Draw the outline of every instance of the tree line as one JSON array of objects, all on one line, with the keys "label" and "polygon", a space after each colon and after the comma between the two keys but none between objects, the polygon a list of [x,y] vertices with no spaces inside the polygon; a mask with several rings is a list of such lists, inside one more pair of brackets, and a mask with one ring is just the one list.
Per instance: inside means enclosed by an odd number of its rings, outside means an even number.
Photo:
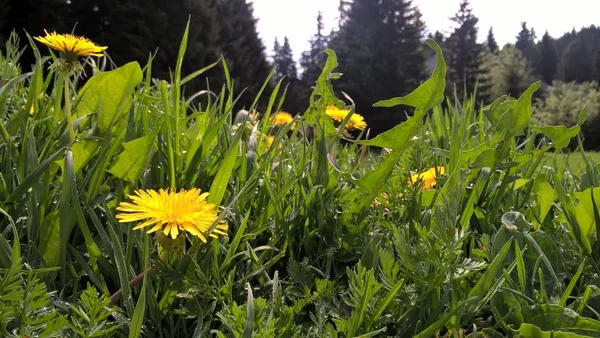
[{"label": "tree line", "polygon": [[[538,108],[542,109],[541,122],[565,121],[555,116],[566,112],[552,112],[552,106],[543,100],[565,100],[564,90],[570,90],[582,100],[589,100],[589,89],[597,89],[600,79],[600,27],[592,26],[554,38],[546,32],[539,39],[534,28],[523,22],[519,30],[516,26],[515,42],[500,47],[494,37],[493,28],[489,28],[487,39],[482,43],[478,42],[478,19],[467,0],[458,1],[456,14],[449,20],[449,33],[434,32],[428,34],[420,10],[409,0],[340,0],[338,26],[325,33],[322,15],[318,14],[309,50],[303,52],[299,61],[295,60],[287,37],[274,41],[272,49],[267,50],[259,37],[251,3],[241,0],[183,0],[172,2],[153,0],[69,0],[0,0],[0,39],[5,39],[14,28],[21,34],[41,35],[44,29],[66,32],[73,31],[109,48],[109,55],[116,65],[135,60],[145,64],[151,52],[157,51],[152,64],[154,76],[169,80],[169,70],[175,65],[180,40],[189,17],[191,17],[189,41],[183,71],[189,73],[224,57],[238,92],[245,89],[239,105],[248,107],[272,68],[278,65],[270,85],[281,79],[288,89],[283,109],[293,114],[303,113],[307,106],[311,89],[325,62],[324,49],[331,48],[337,53],[341,78],[335,82],[335,90],[349,94],[356,106],[356,111],[365,116],[372,136],[404,120],[409,112],[404,108],[382,111],[372,107],[373,103],[383,99],[407,94],[423,81],[434,66],[434,57],[422,42],[428,36],[442,45],[448,66],[448,98],[471,96],[484,105],[505,94],[518,97],[533,81],[542,80],[544,89],[538,95]],[[216,69],[207,74],[210,86],[220,88],[224,81],[223,71]],[[188,87],[189,92],[206,88],[207,79],[199,79]],[[588,115],[592,121],[600,112],[590,111]],[[32,62],[32,56],[25,55],[22,63]]]}]

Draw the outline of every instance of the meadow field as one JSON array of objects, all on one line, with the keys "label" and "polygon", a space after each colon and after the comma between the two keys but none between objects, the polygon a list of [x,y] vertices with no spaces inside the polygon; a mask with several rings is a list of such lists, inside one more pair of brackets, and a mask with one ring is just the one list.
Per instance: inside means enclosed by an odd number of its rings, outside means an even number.
[{"label": "meadow field", "polygon": [[[219,62],[190,74],[181,74],[187,39],[186,31],[170,81],[153,78],[151,64],[132,62],[111,70],[98,57],[104,52],[88,41],[71,50],[65,45],[84,42],[63,36],[36,37],[25,43],[38,58],[31,70],[18,64],[18,47],[0,56],[0,332],[7,337],[537,337],[600,337],[600,245],[599,239],[600,154],[566,149],[576,141],[587,115],[583,106],[576,126],[541,126],[533,123],[532,97],[541,85],[535,82],[516,98],[503,96],[481,109],[473,99],[445,102],[446,66],[441,48],[431,38],[425,43],[436,54],[436,65],[429,79],[408,95],[374,103],[378,107],[406,106],[413,116],[374,138],[366,138],[368,126],[349,98],[335,90],[338,69],[335,51],[327,50],[327,62],[316,82],[306,112],[293,116],[280,110],[286,91],[279,80],[271,94],[261,91],[251,107],[241,107],[225,62]],[[211,68],[221,68],[227,81],[222,87],[194,93],[185,92],[185,85]]]}]

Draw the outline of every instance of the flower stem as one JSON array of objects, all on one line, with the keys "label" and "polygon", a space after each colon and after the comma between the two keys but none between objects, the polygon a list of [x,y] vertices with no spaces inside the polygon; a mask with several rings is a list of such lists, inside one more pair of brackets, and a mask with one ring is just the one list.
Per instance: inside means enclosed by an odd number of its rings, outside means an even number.
[{"label": "flower stem", "polygon": [[69,136],[69,141],[73,141],[75,138],[75,133],[73,123],[73,118],[71,114],[71,103],[70,86],[70,82],[68,74],[65,74],[64,79],[64,94],[65,104],[64,111],[67,121],[67,125]]},{"label": "flower stem", "polygon": [[[149,266],[145,272],[139,274],[135,277],[129,282],[129,287],[132,288],[140,284],[143,280],[145,276],[153,271],[153,266]],[[115,303],[121,298],[122,294],[122,288],[120,289],[110,296],[110,299],[111,303]]]}]

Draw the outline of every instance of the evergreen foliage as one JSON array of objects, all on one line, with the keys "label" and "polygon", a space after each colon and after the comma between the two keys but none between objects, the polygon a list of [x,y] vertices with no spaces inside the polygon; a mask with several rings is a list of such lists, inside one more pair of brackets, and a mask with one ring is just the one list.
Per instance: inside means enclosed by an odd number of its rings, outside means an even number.
[{"label": "evergreen foliage", "polygon": [[302,69],[301,82],[300,87],[302,88],[298,91],[299,101],[302,105],[298,108],[306,108],[313,87],[325,64],[326,58],[324,51],[328,46],[329,36],[324,34],[324,28],[322,12],[318,12],[317,19],[317,31],[310,40],[310,49],[302,53],[299,63]]},{"label": "evergreen foliage", "polygon": [[576,39],[570,42],[563,54],[558,66],[558,78],[563,81],[568,82],[575,82],[579,83],[593,80],[593,74],[594,54],[588,43],[585,39],[583,35],[579,35]]},{"label": "evergreen foliage", "polygon": [[521,30],[517,36],[515,44],[516,48],[520,50],[525,57],[531,64],[535,66],[537,72],[538,58],[537,49],[535,43],[536,36],[534,28],[529,29],[526,22],[521,22]]},{"label": "evergreen foliage", "polygon": [[538,47],[540,57],[538,67],[542,81],[546,83],[551,84],[555,76],[557,68],[557,61],[558,63],[557,52],[555,46],[555,40],[551,38],[547,31],[546,31],[537,47]]},{"label": "evergreen foliage", "polygon": [[494,36],[492,27],[490,27],[486,41],[486,45],[490,53],[495,54],[499,51],[499,47]]},{"label": "evergreen foliage", "polygon": [[391,124],[395,124],[404,118],[404,109],[400,108],[391,113],[380,114],[378,109],[371,107],[375,102],[392,97],[406,94],[423,80],[425,75],[425,53],[422,47],[421,39],[424,33],[424,25],[419,10],[412,5],[412,1],[402,0],[356,0],[349,5],[342,3],[340,29],[331,39],[330,47],[338,53],[338,60],[343,74],[337,87],[348,94],[355,103],[357,112],[364,115],[368,123],[377,134]]},{"label": "evergreen foliage", "polygon": [[286,99],[283,104],[283,110],[296,113],[300,110],[301,103],[298,91],[299,91],[299,84],[296,63],[293,57],[293,53],[287,36],[285,36],[283,45],[280,45],[277,39],[275,39],[273,51],[274,51],[273,58],[274,67],[277,67],[273,77],[275,83],[283,79],[283,85],[287,86]]},{"label": "evergreen foliage", "polygon": [[448,65],[448,83],[450,92],[455,87],[460,98],[466,93],[473,93],[476,86],[484,91],[482,88],[485,71],[482,66],[483,60],[483,46],[477,42],[477,38],[478,28],[477,29],[478,18],[473,14],[468,0],[462,0],[460,4],[460,9],[451,20],[457,25],[453,32],[448,38],[444,46]]},{"label": "evergreen foliage", "polygon": [[[240,102],[242,106],[248,108],[261,86],[261,81],[267,77],[270,71],[270,67],[266,59],[265,47],[259,37],[251,3],[246,2],[246,0],[217,0],[218,16],[221,27],[218,38],[222,53],[226,61],[232,78],[235,82],[235,90],[247,89]],[[215,69],[210,78],[217,78],[223,83],[222,73],[219,69]]]}]

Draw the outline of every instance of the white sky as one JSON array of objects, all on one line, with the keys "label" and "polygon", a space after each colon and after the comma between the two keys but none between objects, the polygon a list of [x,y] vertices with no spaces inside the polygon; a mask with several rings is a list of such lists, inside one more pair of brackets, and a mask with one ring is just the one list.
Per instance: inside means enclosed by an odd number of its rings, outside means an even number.
[{"label": "white sky", "polygon": [[[536,30],[537,38],[541,38],[546,29],[552,37],[559,37],[566,32],[593,24],[600,25],[600,0],[571,0],[567,2],[555,0],[470,0],[473,12],[479,19],[479,38],[482,42],[487,35],[489,27],[493,27],[495,37],[500,46],[506,43],[514,43],[516,36],[521,28],[521,22],[525,21]],[[288,36],[296,59],[299,59],[301,52],[309,48],[308,40],[316,33],[316,17],[319,10],[323,13],[326,34],[333,28],[337,28],[338,8],[339,0],[246,0],[253,3],[255,16],[258,20],[259,33],[267,49],[267,54],[271,56],[274,39],[277,37],[281,42],[284,36]],[[448,19],[458,11],[460,0],[413,0],[413,4],[420,8],[428,31],[434,32],[438,30],[447,33],[451,31],[453,22]]]}]

